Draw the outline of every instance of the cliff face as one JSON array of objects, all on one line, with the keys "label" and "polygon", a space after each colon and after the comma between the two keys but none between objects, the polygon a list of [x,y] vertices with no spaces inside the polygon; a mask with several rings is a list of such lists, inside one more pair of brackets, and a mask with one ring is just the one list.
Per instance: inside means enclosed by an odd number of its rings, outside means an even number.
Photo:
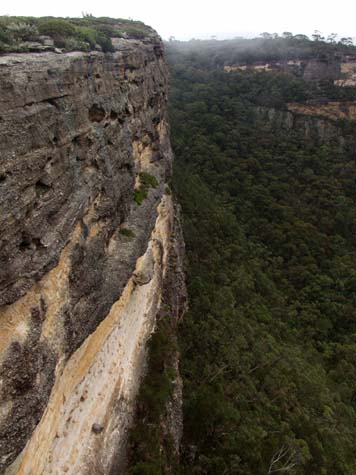
[{"label": "cliff face", "polygon": [[254,71],[259,72],[266,71],[270,71],[290,73],[309,81],[331,80],[338,86],[354,86],[356,83],[356,60],[354,56],[348,55],[338,55],[333,57],[327,58],[294,59],[266,62],[257,61],[251,64],[234,64],[224,66],[225,72],[248,71]]},{"label": "cliff face", "polygon": [[[337,119],[343,119],[346,114],[341,103],[335,102],[320,107],[303,104],[293,103],[287,104],[287,109],[279,109],[260,106],[255,108],[256,118],[264,123],[268,122],[278,129],[287,130],[296,130],[301,131],[306,140],[312,140],[320,144],[328,144],[332,142],[339,143],[340,147],[345,145],[345,133],[337,124]],[[354,109],[350,107],[351,111]]]},{"label": "cliff face", "polygon": [[312,58],[310,59],[294,59],[282,61],[262,62],[258,62],[250,64],[239,64],[224,66],[224,70],[227,72],[242,71],[257,71],[255,72],[270,71],[290,73],[303,78],[308,81],[316,81],[324,79],[329,79],[337,81],[341,76],[341,72],[345,70],[347,58],[342,63],[340,58],[324,59]]},{"label": "cliff face", "polygon": [[[171,155],[166,116],[167,74],[161,43],[154,39],[142,41],[118,40],[116,53],[19,54],[0,57],[0,182],[1,224],[0,261],[0,472],[25,474],[86,473],[110,473],[122,452],[140,379],[146,341],[154,327],[155,318],[161,306],[166,271],[173,272],[169,257],[174,244],[174,206],[165,184],[170,175]],[[171,292],[175,292],[173,278]]]}]

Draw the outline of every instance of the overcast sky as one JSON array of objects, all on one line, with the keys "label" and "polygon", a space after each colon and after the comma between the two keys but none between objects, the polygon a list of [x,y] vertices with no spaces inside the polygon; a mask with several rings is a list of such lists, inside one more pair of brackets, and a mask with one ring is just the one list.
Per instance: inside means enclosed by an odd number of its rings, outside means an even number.
[{"label": "overcast sky", "polygon": [[215,35],[221,38],[240,35],[253,36],[265,31],[282,33],[284,31],[290,31],[295,34],[300,33],[311,34],[316,28],[326,34],[335,32],[342,36],[356,37],[356,0],[255,0],[218,0],[214,1],[206,0],[108,0],[1,0],[0,15],[65,16],[79,17],[85,12],[98,16],[108,16],[118,18],[130,18],[143,21],[156,29],[163,38],[174,36],[178,39],[203,38]]}]

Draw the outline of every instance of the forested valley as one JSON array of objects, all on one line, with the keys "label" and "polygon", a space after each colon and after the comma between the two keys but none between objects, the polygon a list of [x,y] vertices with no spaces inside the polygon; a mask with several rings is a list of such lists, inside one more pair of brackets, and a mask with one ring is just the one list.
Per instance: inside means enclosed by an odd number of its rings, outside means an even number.
[{"label": "forested valley", "polygon": [[286,38],[265,38],[254,41],[199,41],[166,43],[171,71],[170,116],[175,157],[174,191],[182,207],[187,258],[186,269],[189,297],[189,310],[180,328],[181,371],[184,383],[184,430],[181,471],[186,474],[235,475],[265,475],[275,473],[298,475],[352,475],[356,472],[356,125],[353,119],[342,115],[334,121],[319,115],[292,115],[287,104],[324,104],[330,101],[345,103],[356,100],[356,87],[337,87],[333,78],[307,81],[300,75],[276,69],[269,71],[242,70],[225,72],[225,64],[316,58],[331,62],[337,55],[356,54],[351,45],[327,43],[318,38],[312,41],[298,35]]}]

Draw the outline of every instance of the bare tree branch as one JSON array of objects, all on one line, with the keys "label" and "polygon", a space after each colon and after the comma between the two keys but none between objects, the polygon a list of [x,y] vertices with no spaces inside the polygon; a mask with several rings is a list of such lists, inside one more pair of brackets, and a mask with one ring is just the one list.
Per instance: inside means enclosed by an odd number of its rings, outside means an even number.
[{"label": "bare tree branch", "polygon": [[289,472],[296,466],[298,461],[297,458],[297,453],[296,451],[284,446],[283,446],[274,453],[271,459],[270,466],[269,465],[268,475],[275,473],[285,473]]}]

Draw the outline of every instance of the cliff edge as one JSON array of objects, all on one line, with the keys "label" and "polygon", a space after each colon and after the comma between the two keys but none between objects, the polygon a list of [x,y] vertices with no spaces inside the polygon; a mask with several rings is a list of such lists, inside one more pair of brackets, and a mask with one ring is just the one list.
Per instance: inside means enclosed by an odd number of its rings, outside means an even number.
[{"label": "cliff edge", "polygon": [[[171,248],[175,245],[176,210],[167,185],[170,176],[172,159],[166,112],[167,90],[167,69],[160,40],[154,37],[140,40],[120,38],[115,42],[115,53],[89,52],[8,54],[0,57],[0,190],[1,222],[0,261],[0,474],[108,474],[117,467],[131,421],[145,357],[145,346],[160,311],[169,269],[170,294],[175,293],[172,269],[182,276],[182,266],[170,263]],[[183,310],[184,294],[171,299],[183,304],[174,310],[176,319]],[[176,292],[183,292],[181,283]]]}]

